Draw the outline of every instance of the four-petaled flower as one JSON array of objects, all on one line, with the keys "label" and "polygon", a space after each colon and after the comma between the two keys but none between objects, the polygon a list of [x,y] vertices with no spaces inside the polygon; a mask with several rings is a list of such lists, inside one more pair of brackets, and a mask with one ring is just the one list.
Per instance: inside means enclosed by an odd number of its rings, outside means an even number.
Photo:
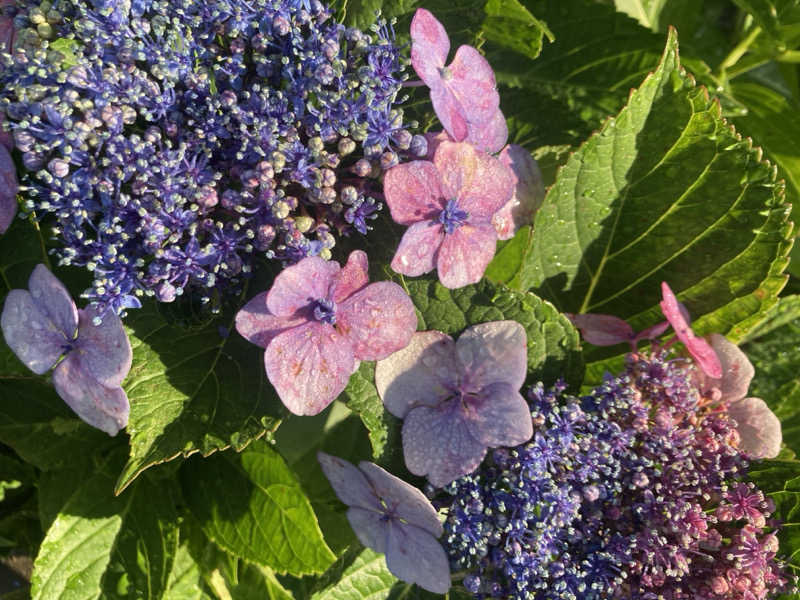
[{"label": "four-petaled flower", "polygon": [[271,289],[254,297],[236,315],[236,328],[243,337],[265,349],[264,359],[267,376],[288,409],[297,415],[313,415],[322,411],[343,391],[359,360],[379,360],[405,346],[416,329],[417,320],[412,301],[399,285],[386,281],[368,284],[367,257],[363,251],[353,251],[344,268],[318,257],[308,257],[282,271],[276,278]]},{"label": "four-petaled flower", "polygon": [[377,363],[375,377],[376,386],[387,410],[404,421],[402,435],[406,467],[414,474],[427,477],[433,486],[442,487],[455,479],[472,471],[480,464],[488,447],[513,446],[526,442],[532,435],[532,421],[528,406],[519,391],[525,379],[527,367],[526,333],[522,326],[514,321],[499,321],[475,325],[466,330],[456,342],[443,332],[431,331],[416,333],[406,348]]},{"label": "four-petaled flower", "polygon": [[385,555],[388,569],[398,578],[438,594],[445,594],[450,587],[450,573],[446,553],[437,540],[442,534],[443,528],[432,505],[419,490],[372,463],[360,462],[358,468],[342,459],[319,452],[318,459],[339,500],[348,505],[347,517],[361,543]]},{"label": "four-petaled flower", "polygon": [[82,420],[112,436],[127,425],[129,410],[128,398],[120,385],[130,370],[132,358],[131,347],[119,317],[112,312],[107,312],[98,326],[92,323],[99,315],[94,308],[78,309],[64,286],[45,266],[40,264],[34,270],[29,279],[29,290],[13,289],[8,293],[0,320],[0,324],[7,344],[22,362],[36,374],[43,374],[54,366],[53,382],[57,392]]},{"label": "four-petaled flower", "polygon": [[491,221],[494,214],[509,201],[514,188],[514,176],[510,169],[497,159],[479,151],[467,143],[441,142],[438,147],[432,161],[415,161],[398,165],[387,172],[384,183],[385,198],[394,220],[400,224],[410,226],[403,237],[390,266],[396,271],[411,276],[418,276],[437,268],[440,282],[447,288],[457,288],[479,281],[496,250],[497,234]]}]

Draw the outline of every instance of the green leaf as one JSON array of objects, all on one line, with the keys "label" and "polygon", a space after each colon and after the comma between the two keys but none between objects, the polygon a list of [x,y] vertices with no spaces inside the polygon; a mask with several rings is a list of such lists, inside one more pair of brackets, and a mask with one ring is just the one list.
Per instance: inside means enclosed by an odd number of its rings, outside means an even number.
[{"label": "green leaf", "polygon": [[182,544],[177,550],[164,595],[162,600],[211,600],[211,596],[205,592],[200,566],[194,559],[187,544]]},{"label": "green leaf", "polygon": [[752,15],[757,24],[774,40],[784,40],[796,33],[795,27],[800,20],[800,4],[795,0],[733,0],[741,9]]},{"label": "green leaf", "polygon": [[354,546],[338,560],[330,568],[320,579],[310,600],[379,600],[387,597],[397,580],[387,569],[384,554],[379,554],[370,549]]},{"label": "green leaf", "polygon": [[[168,325],[151,303],[141,309],[131,312],[126,320],[133,351],[133,367],[123,385],[131,402],[131,411],[127,430],[131,437],[130,457],[118,480],[117,491],[121,491],[145,469],[153,465],[198,452],[206,456],[216,451],[232,447],[239,452],[251,442],[277,429],[283,408],[266,378],[261,350],[234,332],[223,338],[216,322],[194,331]],[[232,323],[228,322],[228,331],[232,331]]]},{"label": "green leaf", "polygon": [[[667,281],[694,317],[693,328],[700,334],[713,331],[727,334],[734,341],[740,340],[774,303],[786,279],[781,274],[786,265],[791,231],[781,185],[775,181],[775,167],[761,160],[761,152],[742,139],[720,115],[719,106],[680,69],[675,33],[670,34],[661,64],[631,96],[627,106],[567,160],[536,216],[532,250],[521,275],[521,282],[565,312],[609,313],[629,321],[637,331],[663,320],[659,307],[661,281]],[[587,350],[588,382],[597,383],[605,370],[619,369],[620,348]]]},{"label": "green leaf", "polygon": [[379,459],[382,455],[393,430],[397,429],[398,424],[397,419],[385,410],[374,383],[375,362],[362,362],[357,370],[351,377],[341,399],[345,401],[347,408],[358,414],[368,431],[374,457]]},{"label": "green leaf", "polygon": [[765,312],[763,320],[751,330],[744,339],[744,342],[749,342],[760,338],[800,318],[800,294],[780,297],[778,303]]},{"label": "green leaf", "polygon": [[276,577],[274,572],[269,568],[257,565],[249,565],[241,562],[237,570],[235,583],[228,582],[228,586],[231,600],[293,600],[292,594],[283,587]]},{"label": "green leaf", "polygon": [[797,367],[800,362],[800,348],[797,342],[800,337],[800,320],[795,319],[741,347],[755,367],[755,375],[748,394],[762,398],[774,409],[787,402],[791,396],[793,384],[800,382]]},{"label": "green leaf", "polygon": [[186,500],[192,512],[201,524],[205,534],[221,548],[248,561],[270,567],[279,573],[298,575],[322,573],[336,558],[325,543],[310,503],[297,480],[280,456],[262,440],[240,453],[226,452],[204,459],[187,461],[181,470],[181,479]]},{"label": "green leaf", "polygon": [[0,502],[4,501],[8,495],[13,495],[14,491],[33,484],[34,478],[33,470],[28,464],[24,463],[12,456],[0,454]]},{"label": "green leaf", "polygon": [[702,3],[695,0],[614,0],[617,10],[624,13],[637,20],[643,26],[656,32],[666,31],[667,27],[671,25],[677,28],[680,34],[691,32],[699,15]]}]

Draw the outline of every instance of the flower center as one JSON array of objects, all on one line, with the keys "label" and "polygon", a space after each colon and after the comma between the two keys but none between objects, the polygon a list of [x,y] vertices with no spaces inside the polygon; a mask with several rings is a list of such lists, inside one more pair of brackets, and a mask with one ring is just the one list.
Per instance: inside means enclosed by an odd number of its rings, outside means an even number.
[{"label": "flower center", "polygon": [[447,234],[451,234],[458,228],[465,224],[469,218],[469,213],[459,208],[456,199],[452,199],[447,202],[446,208],[439,214],[439,222],[441,222]]},{"label": "flower center", "polygon": [[331,300],[323,299],[319,299],[312,305],[314,306],[313,310],[314,318],[319,321],[334,325],[336,322],[336,304]]},{"label": "flower center", "polygon": [[441,78],[445,81],[449,81],[453,79],[454,77],[452,71],[447,67],[440,67],[438,70]]}]

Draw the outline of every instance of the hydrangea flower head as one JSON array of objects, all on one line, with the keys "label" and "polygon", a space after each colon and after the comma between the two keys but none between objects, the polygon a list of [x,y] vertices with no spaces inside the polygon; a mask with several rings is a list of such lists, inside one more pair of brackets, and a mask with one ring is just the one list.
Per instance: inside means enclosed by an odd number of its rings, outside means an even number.
[{"label": "hydrangea flower head", "polygon": [[450,47],[450,41],[442,24],[427,10],[421,8],[416,11],[411,24],[411,62],[417,74],[430,89],[430,97],[437,116],[445,129],[455,141],[469,140],[492,152],[498,151],[505,143],[507,132],[503,116],[499,109],[499,95],[496,89],[495,76],[488,62],[475,48],[465,45],[459,47],[451,64],[445,66]]},{"label": "hydrangea flower head", "polygon": [[443,528],[432,505],[419,490],[374,464],[362,461],[357,468],[347,461],[319,452],[318,459],[339,500],[348,505],[347,517],[361,543],[386,556],[387,567],[398,578],[438,594],[445,594],[450,587],[450,575],[447,557],[437,538],[441,537]]},{"label": "hydrangea flower head", "polygon": [[387,172],[384,183],[384,193],[394,221],[409,226],[390,264],[395,271],[410,276],[418,276],[436,268],[441,282],[447,288],[458,288],[480,280],[496,249],[497,234],[491,221],[493,216],[511,197],[514,187],[514,173],[497,159],[477,150],[469,143],[445,142],[439,144],[432,161],[414,161],[396,166]]},{"label": "hydrangea flower head", "polygon": [[699,367],[710,377],[718,379],[722,377],[722,367],[716,353],[706,340],[695,335],[689,324],[688,312],[677,300],[670,287],[665,281],[661,285],[663,298],[660,304],[661,310],[673,328],[677,337],[685,346]]},{"label": "hydrangea flower head", "polygon": [[522,326],[513,321],[499,321],[475,325],[467,329],[456,342],[444,333],[436,331],[415,333],[408,346],[377,363],[375,377],[376,386],[387,410],[404,421],[402,431],[404,455],[407,468],[416,475],[427,476],[432,485],[441,487],[458,477],[472,471],[480,464],[488,447],[515,445],[527,441],[532,434],[532,424],[527,406],[519,391],[526,377],[527,361],[526,333]]},{"label": "hydrangea flower head", "polygon": [[13,289],[7,295],[0,320],[0,324],[7,344],[22,362],[36,374],[42,374],[54,367],[53,382],[57,392],[80,418],[89,424],[113,436],[128,423],[129,401],[120,385],[130,370],[132,358],[131,347],[120,320],[115,314],[107,314],[99,325],[94,325],[97,315],[96,308],[78,309],[64,286],[45,266],[39,264],[30,276],[28,290]]},{"label": "hydrangea flower head", "polygon": [[265,349],[264,358],[267,376],[288,409],[297,415],[315,415],[329,405],[344,389],[359,360],[379,360],[404,347],[416,329],[417,320],[412,301],[399,285],[385,281],[368,284],[367,255],[361,250],[351,253],[344,268],[318,257],[308,257],[285,269],[277,276],[271,289],[254,297],[236,315],[236,328],[243,337]]},{"label": "hydrangea flower head", "polygon": [[0,234],[4,233],[9,227],[12,222],[17,211],[17,204],[16,195],[18,188],[16,169],[8,148],[4,145],[0,143]]}]

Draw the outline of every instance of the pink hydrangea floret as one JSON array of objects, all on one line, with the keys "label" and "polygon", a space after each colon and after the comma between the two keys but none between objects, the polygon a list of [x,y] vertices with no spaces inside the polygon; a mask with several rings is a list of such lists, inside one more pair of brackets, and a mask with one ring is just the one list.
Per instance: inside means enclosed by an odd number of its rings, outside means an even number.
[{"label": "pink hydrangea floret", "polygon": [[344,389],[359,360],[379,360],[404,347],[409,341],[417,326],[415,310],[410,298],[398,284],[386,281],[369,284],[367,255],[361,251],[353,251],[343,269],[335,262],[316,257],[308,257],[285,269],[277,276],[271,289],[254,297],[236,315],[236,329],[243,337],[265,349],[264,360],[267,375],[282,401],[293,414],[314,415],[326,408]]}]

